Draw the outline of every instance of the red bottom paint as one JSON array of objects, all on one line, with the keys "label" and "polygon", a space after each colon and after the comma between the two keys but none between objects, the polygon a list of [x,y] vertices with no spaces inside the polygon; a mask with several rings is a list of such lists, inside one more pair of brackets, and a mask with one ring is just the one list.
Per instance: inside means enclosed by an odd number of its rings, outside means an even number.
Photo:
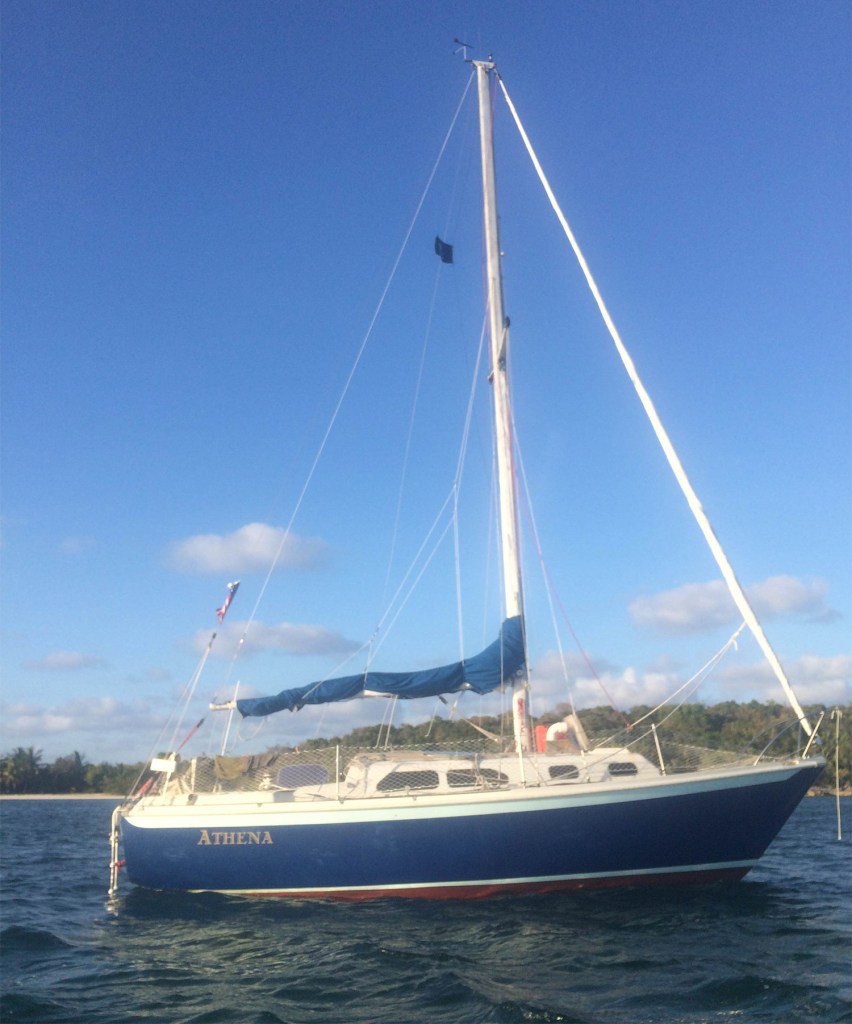
[{"label": "red bottom paint", "polygon": [[269,898],[322,899],[345,902],[379,899],[396,899],[473,900],[490,898],[504,894],[539,895],[558,892],[677,885],[697,885],[739,881],[748,873],[750,867],[738,867],[697,871],[628,875],[623,876],[512,883],[492,883],[452,886],[403,887],[390,889],[328,890],[319,891],[241,892],[241,896]]}]

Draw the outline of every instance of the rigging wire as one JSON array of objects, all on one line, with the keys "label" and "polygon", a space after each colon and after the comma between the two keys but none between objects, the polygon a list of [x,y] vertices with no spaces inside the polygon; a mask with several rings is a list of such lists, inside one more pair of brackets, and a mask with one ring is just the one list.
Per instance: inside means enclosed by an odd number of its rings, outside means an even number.
[{"label": "rigging wire", "polygon": [[[384,622],[380,622],[372,636],[347,658],[341,662],[325,676],[317,681],[305,694],[305,699],[327,680],[338,674],[343,667],[365,650],[369,651],[371,658],[379,650],[387,635],[386,630],[380,641],[374,643]],[[438,536],[435,543],[390,621],[390,626],[395,622],[441,545],[452,524],[453,520],[449,519]],[[418,557],[423,551],[429,539],[434,532],[450,500],[451,494],[445,501],[418,553]],[[403,585],[409,579],[414,567],[413,563],[403,582],[398,589],[395,597],[399,595]],[[368,666],[361,671],[365,678],[369,670]]]},{"label": "rigging wire", "polygon": [[[553,614],[552,597],[556,600],[563,618],[580,652],[610,705],[623,720],[628,730],[631,731],[662,708],[682,692],[688,690],[687,696],[658,724],[663,724],[704,681],[731,647],[736,647],[736,642],[746,625],[744,620],[722,647],[690,678],[653,709],[631,723],[616,706],[579,639],[566,613],[545,561],[530,500],[524,465],[516,434],[515,439],[518,450],[518,461],[523,482],[522,493],[530,531],[539,557],[539,563],[547,585],[546,590],[552,618]],[[564,674],[567,681],[567,670],[558,630],[554,631]],[[571,694],[571,710],[576,712]]]},{"label": "rigging wire", "polygon": [[273,575],[291,535],[293,526],[322,457],[344,402],[347,396],[380,314],[434,179],[474,78],[472,71],[452,118],[417,204],[384,287],[356,354],[354,361],[333,410],[326,429],[298,496],[282,537],[260,589],[231,662],[226,681],[226,686],[241,651]]},{"label": "rigging wire", "polygon": [[[160,754],[177,753],[198,730],[204,722],[203,718],[194,725],[181,743],[177,745],[177,739],[189,709],[189,706],[217,635],[215,631],[211,636],[203,653],[186,683],[177,702],[154,742],[148,757],[130,789],[130,794],[136,793],[143,777],[149,769],[150,761]],[[167,745],[162,745],[169,726],[174,719],[174,725]],[[148,782],[153,783],[153,776]]]},{"label": "rigging wire", "polygon": [[634,728],[653,715],[681,693],[686,690],[686,696],[659,724],[663,724],[675,711],[679,709],[688,697],[692,695],[716,667],[728,651],[732,648],[737,649],[737,640],[746,626],[744,620],[722,647],[689,679],[654,708],[638,718],[631,724],[630,729]]},{"label": "rigging wire", "polygon": [[[407,590],[398,607],[389,621],[382,638],[373,649],[374,654],[378,651],[386,638],[391,628],[396,621],[438,550],[447,534],[452,526],[453,521],[451,516],[439,534],[431,550]],[[414,561],[403,582],[404,584],[411,575],[415,564]],[[444,511],[452,496],[452,491],[446,500],[441,512]],[[430,531],[430,535],[435,530],[440,513]],[[425,540],[418,554],[423,551],[426,543]],[[401,584],[395,596],[399,595],[402,589]],[[384,627],[384,618],[377,630]]]},{"label": "rigging wire", "polygon": [[464,660],[461,573],[461,563],[459,529],[459,507],[458,503],[470,437],[477,386],[484,352],[487,333],[487,317],[483,317],[477,353],[473,369],[464,423],[457,461],[453,490],[454,500],[453,513],[457,616],[458,634],[461,660]]},{"label": "rigging wire", "polygon": [[840,725],[843,713],[842,709],[838,706],[833,709],[831,713],[831,717],[835,722],[835,794],[837,825],[837,840],[842,842],[841,804],[840,806]]},{"label": "rigging wire", "polygon": [[[654,708],[638,718],[635,722],[628,724],[626,731],[632,733],[641,724],[661,709],[667,706],[674,697],[683,694],[682,699],[672,707],[660,721],[651,725],[650,731],[654,731],[658,726],[662,726],[675,714],[700,687],[721,661],[725,654],[732,648],[737,649],[736,641],[746,625],[744,621],[719,650],[698,670],[685,682],[668,696]],[[622,734],[616,733],[597,743],[596,748],[605,747]],[[648,731],[631,740],[631,746],[648,736]]]},{"label": "rigging wire", "polygon": [[443,262],[439,261],[435,273],[435,277],[421,353],[405,444],[399,488],[382,596],[382,603],[384,605],[393,565],[401,518],[403,499],[407,477],[409,460],[420,394],[431,333],[439,286],[442,274]]},{"label": "rigging wire", "polygon": [[[458,499],[471,430],[477,385],[486,340],[486,321],[483,320],[477,355],[471,376],[471,382],[454,478],[450,490],[405,573],[368,641],[360,648],[356,655],[366,648],[370,652],[364,674],[368,671],[370,661],[375,656],[440,547],[451,527],[454,531],[457,602],[459,621],[459,643],[462,648],[460,568],[460,559],[458,551]],[[432,544],[428,554],[424,554],[441,522],[442,517],[451,504],[452,513]],[[412,579],[412,575],[419,564],[419,569]],[[383,638],[377,642],[380,632]]]},{"label": "rigging wire", "polygon": [[622,340],[574,235],[558,203],[502,80],[498,75],[500,87],[525,146],[553,209],[573,250],[600,312],[623,364],[647,415],[668,462],[713,555],[734,601],[762,650],[806,734],[810,737],[812,729],[783,669],[750,604],[716,535],[667,433],[660,420],[652,401],[639,376],[634,363]]},{"label": "rigging wire", "polygon": [[[560,633],[556,627],[553,601],[556,601],[563,620],[571,635],[578,650],[609,704],[623,720],[629,729],[631,723],[617,707],[580,640],[567,614],[546,563],[530,499],[530,493],[517,434],[513,427],[520,471],[523,484],[521,490],[523,498],[523,506],[532,538],[538,557],[540,567],[546,584],[545,590],[554,627],[554,632],[564,679],[568,683],[568,673]],[[572,712],[576,714],[572,692],[569,688],[569,696]]]},{"label": "rigging wire", "polygon": [[[217,636],[217,632],[213,632],[194,670],[186,684],[176,707],[183,708],[177,716],[174,727],[168,746],[168,751],[173,751],[191,702]],[[157,741],[158,743],[163,736],[168,725],[167,723]]]},{"label": "rigging wire", "polygon": [[[465,421],[452,491],[453,499],[454,554],[455,566],[458,640],[461,660],[464,656],[461,590],[460,551],[458,528],[458,502],[465,456],[468,446],[473,407],[486,333],[487,320],[483,318],[479,344],[474,368]],[[443,277],[444,262],[439,262],[435,275],[435,281],[429,311],[406,441],[401,478],[384,590],[388,587],[397,540],[415,420],[434,315],[439,285]],[[459,172],[457,167],[450,206],[454,206]],[[449,224],[450,214],[445,223],[445,237]]]}]

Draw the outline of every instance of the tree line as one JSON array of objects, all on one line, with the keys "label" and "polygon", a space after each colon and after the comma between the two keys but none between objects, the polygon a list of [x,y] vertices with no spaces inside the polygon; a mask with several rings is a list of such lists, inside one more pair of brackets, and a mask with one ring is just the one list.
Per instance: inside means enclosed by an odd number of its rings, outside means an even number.
[{"label": "tree line", "polygon": [[87,763],[85,756],[76,751],[70,754],[59,757],[51,763],[44,762],[42,751],[31,747],[20,747],[0,757],[0,793],[9,795],[66,794],[128,794],[146,765],[142,762],[135,764]]},{"label": "tree line", "polygon": [[[801,749],[804,740],[787,707],[753,701],[744,705],[732,701],[714,705],[685,704],[664,724],[665,735],[671,742],[731,751],[753,751],[757,753],[786,727],[791,725],[769,749],[768,754],[789,754]],[[85,756],[76,751],[46,764],[39,749],[20,747],[0,757],[0,794],[15,795],[40,794],[129,794],[146,767],[144,762],[132,764],[88,763]],[[341,737],[305,742],[300,749],[338,744],[349,747],[400,746],[426,745],[444,749],[463,749],[472,736],[469,722],[436,718],[429,722],[386,727],[361,727]],[[829,764],[819,784],[825,792],[834,789],[835,747],[839,748],[839,774],[841,790],[852,792],[852,704],[841,709],[839,737],[835,738],[835,724],[827,715],[820,730],[820,744],[815,751],[824,754]],[[624,714],[607,707],[586,709],[580,715],[589,738],[600,740],[613,735],[618,743],[630,742],[625,722],[635,722],[652,709],[639,706]],[[471,719],[480,729],[508,741],[513,731],[506,715]],[[562,705],[538,719],[538,724],[550,725],[565,716],[570,709]],[[822,708],[809,706],[805,712],[814,724]]]}]

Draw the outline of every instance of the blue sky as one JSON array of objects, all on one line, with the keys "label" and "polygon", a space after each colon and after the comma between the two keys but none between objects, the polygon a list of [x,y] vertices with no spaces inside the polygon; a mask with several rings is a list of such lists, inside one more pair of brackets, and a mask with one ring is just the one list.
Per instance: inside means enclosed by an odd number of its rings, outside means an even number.
[{"label": "blue sky", "polygon": [[[365,663],[358,651],[369,638],[452,483],[482,313],[474,97],[469,94],[277,570],[263,583],[469,77],[453,37],[493,55],[611,310],[715,526],[803,701],[848,701],[852,661],[850,270],[850,9],[847,3],[589,3],[25,2],[6,0],[3,23],[2,705],[0,751],[32,744],[50,758],[78,749],[92,761],[145,758],[213,630],[228,580],[243,581],[198,688],[189,718],[212,696],[270,692]],[[539,536],[560,603],[609,691],[622,707],[663,696],[698,669],[737,628],[714,566],[663,461],[504,110],[497,110],[497,140],[507,313],[511,316],[518,430]],[[404,669],[456,659],[460,646],[451,537],[437,552],[372,666]],[[700,691],[704,700],[783,698],[750,640],[743,640]],[[529,582],[530,642],[540,710],[565,698],[546,601]],[[364,702],[264,724],[260,743],[349,728],[375,712]],[[494,576],[482,512],[460,521],[463,590],[477,595]],[[465,497],[487,497],[490,454],[484,420],[476,418],[462,489]],[[464,612],[463,649],[475,650],[496,631],[497,606],[473,595]],[[578,704],[604,703],[569,635],[562,638]],[[430,358],[423,372],[403,486],[400,482],[420,360],[427,337]],[[455,243],[456,264],[441,268],[430,248],[436,233]],[[245,656],[232,663],[229,647],[251,617]],[[464,703],[465,714],[498,707]]]}]

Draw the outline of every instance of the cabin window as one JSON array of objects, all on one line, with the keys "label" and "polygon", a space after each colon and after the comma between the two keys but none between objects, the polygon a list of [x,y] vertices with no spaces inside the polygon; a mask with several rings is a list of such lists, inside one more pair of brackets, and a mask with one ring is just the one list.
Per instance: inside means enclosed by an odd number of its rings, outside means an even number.
[{"label": "cabin window", "polygon": [[471,769],[452,769],[447,771],[447,779],[450,787],[464,787],[475,786],[483,782],[487,785],[503,785],[508,783],[508,777],[503,773],[493,769],[485,768],[478,771]]},{"label": "cabin window", "polygon": [[277,785],[282,788],[296,788],[302,786],[325,784],[329,779],[329,773],[325,766],[318,764],[308,763],[288,765],[281,767],[278,772]]},{"label": "cabin window", "polygon": [[429,789],[437,787],[439,780],[437,772],[433,771],[394,771],[380,780],[377,786],[378,792],[387,792],[404,790]]},{"label": "cabin window", "polygon": [[611,776],[623,777],[626,776],[634,776],[639,772],[636,764],[632,762],[611,762],[609,765],[609,772]]},{"label": "cabin window", "polygon": [[549,774],[551,779],[562,779],[560,780],[577,779],[579,776],[579,770],[577,766],[572,764],[561,764],[557,765],[553,765],[549,767]]}]

